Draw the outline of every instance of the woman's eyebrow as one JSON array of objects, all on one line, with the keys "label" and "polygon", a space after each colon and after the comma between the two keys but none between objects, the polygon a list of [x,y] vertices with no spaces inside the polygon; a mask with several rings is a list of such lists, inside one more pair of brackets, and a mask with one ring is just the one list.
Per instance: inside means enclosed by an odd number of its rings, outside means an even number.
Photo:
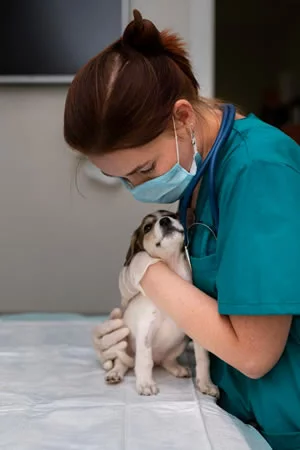
[{"label": "woman's eyebrow", "polygon": [[137,166],[130,172],[125,175],[125,176],[129,176],[134,174],[145,167],[146,166],[152,161],[145,161],[144,163]]}]

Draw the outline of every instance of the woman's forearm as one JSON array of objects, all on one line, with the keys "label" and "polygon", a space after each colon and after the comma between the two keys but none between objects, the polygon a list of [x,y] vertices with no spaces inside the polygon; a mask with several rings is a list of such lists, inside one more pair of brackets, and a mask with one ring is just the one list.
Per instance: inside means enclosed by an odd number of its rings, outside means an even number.
[{"label": "woman's forearm", "polygon": [[276,363],[284,350],[292,321],[292,316],[224,316],[219,314],[217,301],[182,279],[162,262],[158,262],[150,267],[141,281],[141,285],[144,291],[156,304],[162,310],[175,321],[180,328],[195,341],[227,363],[231,365],[246,375],[252,378],[259,378],[269,371]]},{"label": "woman's forearm", "polygon": [[143,290],[157,305],[161,309],[167,313],[177,324],[182,329],[193,339],[208,350],[235,367],[240,366],[244,359],[244,355],[240,354],[239,342],[234,330],[228,317],[219,315],[216,300],[210,297],[189,283],[183,280],[163,263],[159,262],[148,269],[146,274],[141,283]]}]

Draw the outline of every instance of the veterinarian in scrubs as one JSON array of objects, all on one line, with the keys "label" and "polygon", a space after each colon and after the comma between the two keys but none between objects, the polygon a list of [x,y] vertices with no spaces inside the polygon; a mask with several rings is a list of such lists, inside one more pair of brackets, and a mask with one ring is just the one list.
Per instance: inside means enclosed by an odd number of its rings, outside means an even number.
[{"label": "veterinarian in scrubs", "polygon": [[[150,258],[140,270],[141,276],[128,276],[134,293],[141,289],[191,337],[211,352],[211,375],[221,392],[219,405],[248,424],[254,421],[274,450],[300,449],[300,147],[280,131],[264,123],[252,114],[245,117],[237,112],[230,136],[218,155],[215,178],[219,216],[218,238],[214,237],[207,173],[203,177],[194,192],[189,212],[193,222],[202,223],[191,228],[189,250],[193,272],[194,285],[185,282],[162,262],[151,264]],[[84,154],[107,175],[121,178],[137,200],[156,203],[170,203],[179,200],[195,174],[195,168],[205,160],[217,136],[222,119],[222,105],[216,100],[202,98],[185,49],[178,37],[167,32],[160,33],[153,24],[135,12],[135,19],[129,24],[122,37],[90,61],[79,72],[70,86],[65,107],[64,131],[67,144]],[[98,351],[105,368],[114,359],[116,347],[126,350],[127,330],[121,320],[114,315],[98,329]]]}]

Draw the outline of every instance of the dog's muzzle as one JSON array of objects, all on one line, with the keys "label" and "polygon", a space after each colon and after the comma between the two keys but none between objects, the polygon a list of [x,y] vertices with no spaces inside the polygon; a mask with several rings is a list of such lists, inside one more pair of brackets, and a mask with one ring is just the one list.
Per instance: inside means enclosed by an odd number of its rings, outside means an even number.
[{"label": "dog's muzzle", "polygon": [[173,232],[177,232],[181,234],[183,234],[183,230],[178,228],[175,226],[170,218],[166,216],[167,217],[164,217],[159,220],[159,224],[162,230],[164,236],[166,236],[173,233]]}]

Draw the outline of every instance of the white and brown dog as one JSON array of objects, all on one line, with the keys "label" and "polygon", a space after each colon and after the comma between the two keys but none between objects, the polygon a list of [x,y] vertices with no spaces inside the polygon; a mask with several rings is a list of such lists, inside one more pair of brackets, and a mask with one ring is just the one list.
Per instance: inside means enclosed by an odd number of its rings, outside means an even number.
[{"label": "white and brown dog", "polygon": [[[190,370],[178,364],[177,359],[185,350],[188,340],[184,332],[167,316],[155,306],[151,299],[140,293],[132,298],[128,295],[126,300],[122,297],[122,306],[124,314],[124,322],[130,331],[129,340],[129,348],[133,356],[132,360],[120,357],[115,360],[114,367],[106,375],[106,382],[111,383],[116,383],[121,381],[129,368],[134,367],[136,378],[137,392],[142,395],[152,395],[158,393],[158,388],[153,378],[153,365],[159,365],[176,377],[190,377]],[[160,210],[152,214],[147,215],[132,236],[131,243],[124,266],[129,267],[135,255],[140,252],[145,252],[153,258],[158,258],[166,263],[170,268],[187,281],[191,282],[191,270],[184,251],[184,237],[183,228],[178,219],[177,215],[169,211]],[[209,367],[209,357],[207,351],[194,342],[196,365],[196,380],[197,386],[201,392],[217,397],[219,392],[217,387],[211,382]]]}]

